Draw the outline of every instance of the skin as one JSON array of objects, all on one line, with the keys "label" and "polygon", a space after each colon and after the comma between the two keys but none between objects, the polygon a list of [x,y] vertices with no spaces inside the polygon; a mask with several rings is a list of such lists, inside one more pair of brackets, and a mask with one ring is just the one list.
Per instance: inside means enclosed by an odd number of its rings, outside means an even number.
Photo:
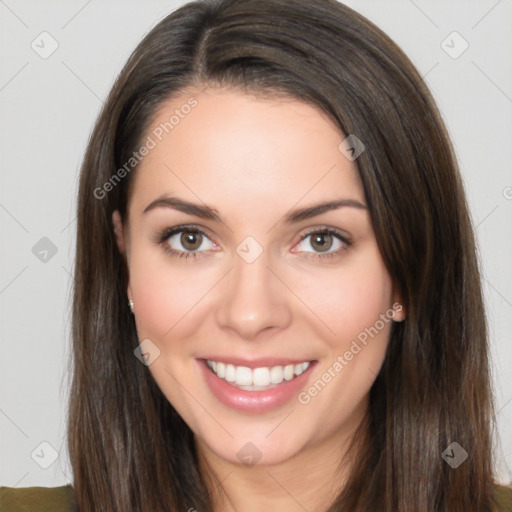
[{"label": "skin", "polygon": [[[128,298],[132,300],[139,340],[150,339],[161,352],[148,368],[164,394],[194,432],[202,470],[207,462],[222,483],[215,498],[217,511],[326,510],[346,477],[337,467],[368,406],[368,393],[384,360],[392,321],[388,322],[348,364],[305,406],[295,398],[273,411],[258,414],[238,412],[222,404],[212,394],[198,369],[196,358],[208,355],[227,355],[249,358],[272,356],[319,361],[310,376],[308,387],[323,375],[364,329],[374,325],[381,315],[401,301],[380,255],[367,208],[342,207],[288,226],[279,220],[291,210],[343,198],[366,203],[355,161],[348,160],[337,148],[345,136],[321,110],[292,98],[261,98],[230,89],[210,89],[181,94],[166,102],[157,113],[147,135],[193,95],[198,103],[145,157],[136,172],[128,207],[128,219],[123,226],[118,211],[112,217],[119,250],[126,256],[129,269]],[[205,231],[197,258],[177,258],[167,253],[153,240],[158,232],[189,223]],[[143,213],[147,205],[164,194],[217,208],[225,223],[202,219],[170,208],[159,208]],[[301,242],[301,236],[319,228],[340,229],[353,243],[348,247],[336,238],[326,238],[326,251],[338,254],[331,258],[318,258],[323,252],[310,236]],[[249,235],[264,249],[261,255],[250,265],[236,253],[237,246]],[[260,450],[262,457],[253,467],[243,465],[236,454],[249,440]],[[165,242],[176,250],[186,251],[177,234]],[[405,309],[395,307],[394,321],[404,320]]]}]

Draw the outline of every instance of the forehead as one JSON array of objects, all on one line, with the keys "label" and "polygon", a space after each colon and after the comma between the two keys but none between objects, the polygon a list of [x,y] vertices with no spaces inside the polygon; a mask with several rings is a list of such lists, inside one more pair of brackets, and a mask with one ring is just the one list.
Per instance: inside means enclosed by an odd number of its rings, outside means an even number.
[{"label": "forehead", "polygon": [[334,200],[344,196],[364,201],[364,194],[355,162],[348,160],[338,148],[345,136],[327,115],[313,106],[293,98],[261,98],[230,89],[205,89],[201,91],[179,94],[161,105],[143,139],[150,149],[140,162],[134,177],[131,209],[142,212],[147,204],[162,194],[176,195],[196,202],[200,200],[226,213],[246,217],[257,209],[262,216],[261,208],[285,210],[296,204],[307,205],[319,200]]}]

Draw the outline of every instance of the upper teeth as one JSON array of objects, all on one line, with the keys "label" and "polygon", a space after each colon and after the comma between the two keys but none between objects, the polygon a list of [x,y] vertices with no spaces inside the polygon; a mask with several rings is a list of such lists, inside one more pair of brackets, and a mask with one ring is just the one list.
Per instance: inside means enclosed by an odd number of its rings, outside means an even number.
[{"label": "upper teeth", "polygon": [[292,364],[284,366],[262,367],[252,369],[244,366],[236,366],[215,361],[207,360],[207,364],[217,376],[226,380],[239,386],[267,386],[271,384],[278,385],[284,380],[290,380],[304,372],[309,366],[311,362],[305,362],[294,365]]}]

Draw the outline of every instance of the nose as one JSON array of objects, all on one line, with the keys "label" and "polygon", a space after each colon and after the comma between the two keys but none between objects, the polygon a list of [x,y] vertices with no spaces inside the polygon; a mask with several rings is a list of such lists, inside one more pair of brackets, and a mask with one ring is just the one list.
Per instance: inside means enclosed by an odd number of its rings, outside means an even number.
[{"label": "nose", "polygon": [[275,270],[270,268],[268,259],[264,251],[254,262],[248,263],[237,254],[234,255],[233,268],[225,278],[221,292],[221,297],[216,313],[217,322],[221,329],[233,331],[239,339],[252,340],[257,338],[260,332],[282,329],[287,327],[291,320],[291,312],[289,306],[289,300],[290,292],[276,274]]}]

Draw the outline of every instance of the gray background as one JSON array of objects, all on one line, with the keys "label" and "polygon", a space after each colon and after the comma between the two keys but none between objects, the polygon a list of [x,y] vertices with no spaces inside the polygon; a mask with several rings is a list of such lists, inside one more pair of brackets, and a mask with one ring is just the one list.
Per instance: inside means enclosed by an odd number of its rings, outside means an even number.
[{"label": "gray background", "polygon": [[[54,486],[71,481],[66,449],[65,428],[67,406],[71,273],[73,267],[75,227],[75,197],[79,166],[93,123],[117,73],[144,33],[184,1],[123,1],[77,0],[44,1],[0,0],[0,149],[1,161],[0,206],[1,245],[0,256],[0,485],[27,487],[31,485]],[[478,237],[488,313],[499,427],[496,443],[497,470],[500,482],[512,481],[512,346],[510,332],[512,325],[512,142],[512,1],[353,0],[346,3],[376,23],[402,47],[426,79],[443,114],[456,149]],[[47,56],[53,41],[59,45],[53,54]]]}]

